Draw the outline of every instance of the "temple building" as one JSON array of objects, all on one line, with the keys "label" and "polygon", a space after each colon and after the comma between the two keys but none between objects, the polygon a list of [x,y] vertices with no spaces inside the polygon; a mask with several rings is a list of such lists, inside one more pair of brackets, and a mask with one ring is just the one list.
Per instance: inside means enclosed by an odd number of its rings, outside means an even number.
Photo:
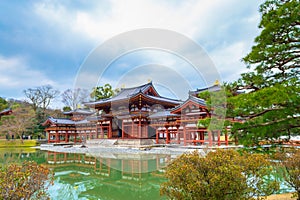
[{"label": "temple building", "polygon": [[12,109],[10,108],[6,108],[8,109],[3,109],[5,110],[0,111],[0,119],[1,121],[1,117],[5,115],[10,115],[12,113]]},{"label": "temple building", "polygon": [[189,98],[184,101],[164,97],[159,94],[151,82],[137,87],[128,88],[124,88],[116,95],[110,98],[104,99],[97,101],[84,104],[96,113],[88,111],[78,110],[63,113],[69,115],[70,119],[59,119],[49,118],[44,125],[48,134],[48,142],[81,142],[86,140],[99,139],[117,139],[121,142],[127,140],[150,140],[157,144],[204,145],[215,145],[228,144],[228,138],[226,134],[221,141],[221,130],[209,131],[206,128],[197,126],[199,119],[209,118],[211,115],[207,108],[204,100],[197,97],[197,91],[193,93],[189,92]]},{"label": "temple building", "polygon": [[95,134],[95,130],[96,124],[92,123],[85,118],[95,113],[88,110],[78,109],[75,110],[66,112],[63,113],[69,118],[57,118],[49,117],[42,125],[48,128],[45,129],[48,139],[48,143],[75,142],[73,143],[83,142],[87,139],[92,139],[96,138]]}]

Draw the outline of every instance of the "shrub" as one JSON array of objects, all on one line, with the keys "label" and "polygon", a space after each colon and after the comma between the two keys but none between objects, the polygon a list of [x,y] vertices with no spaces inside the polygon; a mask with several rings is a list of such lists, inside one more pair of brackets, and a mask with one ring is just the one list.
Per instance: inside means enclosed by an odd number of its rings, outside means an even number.
[{"label": "shrub", "polygon": [[277,155],[277,159],[278,159],[282,162],[279,162],[279,167],[284,169],[283,172],[283,177],[290,187],[294,188],[295,190],[296,191],[294,196],[297,197],[298,200],[300,200],[300,150],[298,149],[291,149],[293,150],[288,150],[284,152],[279,152]]},{"label": "shrub", "polygon": [[172,199],[193,199],[197,200],[206,199],[214,200],[231,199],[253,199],[254,197],[257,199],[261,199],[279,189],[279,183],[268,178],[272,170],[273,170],[266,156],[261,154],[253,154],[245,153],[241,155],[237,152],[233,150],[216,150],[218,151],[208,153],[206,157],[201,157],[197,151],[190,154],[184,154],[172,162],[167,168],[165,175],[168,181],[162,184],[161,189],[161,194],[167,196]]},{"label": "shrub", "polygon": [[0,168],[0,199],[25,199],[23,200],[32,199],[49,199],[46,190],[49,185],[53,183],[53,175],[51,171],[46,167],[42,165],[36,164],[38,163],[25,161],[22,165],[12,164],[5,167]]}]

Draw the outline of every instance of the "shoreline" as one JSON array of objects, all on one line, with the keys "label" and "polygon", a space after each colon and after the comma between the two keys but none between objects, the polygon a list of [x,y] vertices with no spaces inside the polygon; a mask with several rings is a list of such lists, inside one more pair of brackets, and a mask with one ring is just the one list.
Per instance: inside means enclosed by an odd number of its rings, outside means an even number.
[{"label": "shoreline", "polygon": [[211,147],[205,146],[182,146],[174,145],[154,146],[156,145],[151,146],[147,145],[143,146],[132,146],[110,145],[56,145],[58,146],[52,145],[47,144],[39,146],[33,148],[39,149],[44,151],[48,151],[64,153],[70,153],[93,154],[97,154],[101,155],[110,154],[127,154],[132,155],[147,154],[145,155],[158,154],[179,156],[185,153],[189,153],[198,150],[201,155],[205,156],[207,153],[216,149],[225,148],[227,149],[232,148],[240,148],[243,146],[215,146]]}]

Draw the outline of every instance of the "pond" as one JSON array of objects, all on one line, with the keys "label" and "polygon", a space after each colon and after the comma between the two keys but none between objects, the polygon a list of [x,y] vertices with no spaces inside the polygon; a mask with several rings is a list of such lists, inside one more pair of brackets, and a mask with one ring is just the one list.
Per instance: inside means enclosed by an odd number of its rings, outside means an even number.
[{"label": "pond", "polygon": [[[55,200],[84,199],[126,200],[139,199],[148,200],[167,199],[159,194],[160,185],[166,180],[163,176],[165,166],[175,157],[170,155],[158,154],[97,154],[92,156],[87,154],[61,153],[46,151],[42,151],[34,149],[0,149],[0,163],[3,165],[14,162],[21,163],[26,160],[32,160],[39,164],[43,164],[54,170],[55,176],[54,185],[49,188],[50,198]],[[293,191],[283,182],[282,174],[274,174],[274,178],[281,182],[281,189],[278,193],[285,193]]]},{"label": "pond", "polygon": [[165,181],[163,176],[164,168],[171,159],[171,155],[145,155],[141,154],[127,155],[119,155],[115,154],[109,155],[89,156],[84,154],[64,153],[49,152],[32,149],[4,149],[0,151],[0,163],[7,164],[12,162],[16,162],[20,163],[26,160],[30,160],[46,165],[54,170],[55,174],[55,178],[54,185],[49,188],[50,199],[108,199],[106,200],[115,199],[141,199],[145,200],[166,199],[159,194],[160,184]]}]

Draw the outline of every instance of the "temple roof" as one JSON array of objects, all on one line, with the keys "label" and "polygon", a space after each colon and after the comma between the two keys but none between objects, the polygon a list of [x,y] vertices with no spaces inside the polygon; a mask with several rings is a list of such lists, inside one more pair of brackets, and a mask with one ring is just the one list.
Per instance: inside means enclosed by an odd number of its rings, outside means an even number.
[{"label": "temple roof", "polygon": [[172,109],[171,108],[171,113],[172,113],[179,110],[187,105],[189,102],[193,102],[199,105],[199,106],[206,107],[205,99],[204,101],[203,99],[190,95],[189,94],[189,98],[181,104]]},{"label": "temple roof", "polygon": [[85,105],[90,106],[94,106],[96,105],[125,100],[129,99],[138,95],[141,94],[146,97],[150,98],[157,101],[161,101],[174,104],[179,104],[182,102],[181,101],[174,99],[167,98],[160,96],[154,87],[151,81],[149,83],[139,86],[136,87],[126,88],[121,89],[121,90],[117,95],[110,98],[104,99],[97,101],[93,102],[89,102],[85,103]]},{"label": "temple roof", "polygon": [[171,117],[180,117],[180,115],[171,113],[171,110],[162,110],[164,111],[159,111],[149,116],[149,118],[156,118]]},{"label": "temple roof", "polygon": [[126,98],[131,96],[135,96],[137,94],[141,92],[144,93],[151,88],[153,89],[154,93],[153,97],[154,96],[160,96],[156,90],[155,89],[152,83],[153,82],[150,82],[148,83],[140,86],[128,88],[122,88],[121,91],[114,97],[122,98]]},{"label": "temple roof", "polygon": [[5,109],[1,111],[0,110],[0,115],[4,115],[8,114],[12,112],[12,109],[10,108],[6,108],[8,109]]},{"label": "temple roof", "polygon": [[194,91],[189,91],[189,95],[195,96],[197,97],[199,93],[201,93],[207,91],[211,92],[220,91],[221,89],[221,87],[218,81],[215,81],[217,82],[213,85],[208,87],[203,88],[199,88]]},{"label": "temple roof", "polygon": [[81,124],[90,123],[89,121],[85,119],[80,121],[74,121],[70,119],[64,118],[56,118],[50,117],[41,125],[45,126],[49,123],[55,124],[70,125],[76,125]]},{"label": "temple roof", "polygon": [[95,112],[85,109],[76,109],[74,110],[63,112],[63,114],[68,115],[77,115],[75,114],[80,115],[90,115],[95,113]]},{"label": "temple roof", "polygon": [[159,96],[145,95],[143,95],[149,98],[154,100],[163,101],[175,104],[179,104],[183,102],[180,100],[168,98]]}]

